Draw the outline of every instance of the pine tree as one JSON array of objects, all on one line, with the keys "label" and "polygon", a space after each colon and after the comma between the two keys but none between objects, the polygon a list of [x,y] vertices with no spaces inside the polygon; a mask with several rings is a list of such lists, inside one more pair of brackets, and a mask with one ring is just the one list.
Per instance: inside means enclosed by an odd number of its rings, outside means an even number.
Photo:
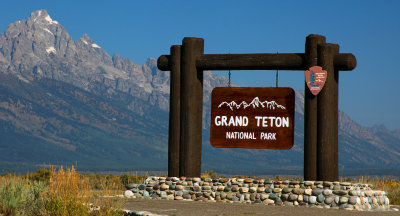
[{"label": "pine tree", "polygon": [[321,85],[319,84],[314,84],[315,82],[315,75],[313,71],[311,71],[310,75],[309,79],[310,77],[310,86],[315,87],[317,87]]}]

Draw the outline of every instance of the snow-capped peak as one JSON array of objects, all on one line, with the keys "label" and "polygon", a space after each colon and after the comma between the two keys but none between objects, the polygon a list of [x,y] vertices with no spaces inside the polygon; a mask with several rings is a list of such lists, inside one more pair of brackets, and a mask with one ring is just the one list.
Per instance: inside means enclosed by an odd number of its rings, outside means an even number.
[{"label": "snow-capped peak", "polygon": [[58,22],[51,19],[51,18],[48,14],[44,19],[50,23],[51,24],[58,24]]},{"label": "snow-capped peak", "polygon": [[100,46],[95,43],[94,42],[87,34],[84,34],[80,39],[80,41],[87,45],[92,47],[95,48],[99,48],[97,49],[101,48]]},{"label": "snow-capped peak", "polygon": [[52,20],[47,11],[43,9],[41,10],[35,11],[31,13],[31,15],[29,19],[34,23],[39,22],[44,22],[50,24],[60,24],[56,21]]}]

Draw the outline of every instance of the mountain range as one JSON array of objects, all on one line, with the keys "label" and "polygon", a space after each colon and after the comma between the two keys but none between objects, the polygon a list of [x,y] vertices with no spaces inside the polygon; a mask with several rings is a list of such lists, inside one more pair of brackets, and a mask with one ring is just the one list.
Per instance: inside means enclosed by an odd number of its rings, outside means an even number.
[{"label": "mountain range", "polygon": [[[111,56],[97,44],[86,33],[75,42],[61,24],[50,17],[46,10],[33,11],[28,19],[10,24],[0,38],[0,173],[33,171],[48,165],[61,166],[77,165],[78,170],[95,172],[112,171],[124,172],[138,170],[167,170],[169,89],[170,76],[168,72],[157,70],[156,59],[150,58],[143,65],[139,65],[128,59],[115,54]],[[231,174],[302,174],[303,164],[304,96],[302,91],[296,91],[295,138],[294,147],[290,150],[226,149],[212,147],[209,142],[210,108],[211,91],[214,87],[227,85],[228,79],[205,70],[204,75],[202,169]],[[339,159],[341,175],[370,174],[400,175],[400,129],[394,131],[388,130],[385,126],[363,127],[355,122],[343,112],[339,112]]]}]

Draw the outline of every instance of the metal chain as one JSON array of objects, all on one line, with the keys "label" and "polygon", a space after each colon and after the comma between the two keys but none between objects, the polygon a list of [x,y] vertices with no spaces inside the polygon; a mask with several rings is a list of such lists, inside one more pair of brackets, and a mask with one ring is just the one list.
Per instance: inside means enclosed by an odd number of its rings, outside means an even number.
[{"label": "metal chain", "polygon": [[229,75],[228,87],[231,87],[231,71],[229,70],[228,76]]},{"label": "metal chain", "polygon": [[[229,70],[228,74],[229,78],[228,83],[228,87],[231,87],[231,71]],[[229,52],[228,54],[230,54]]]},{"label": "metal chain", "polygon": [[[278,88],[278,70],[276,70],[276,88]],[[278,52],[277,53],[278,55]]]}]

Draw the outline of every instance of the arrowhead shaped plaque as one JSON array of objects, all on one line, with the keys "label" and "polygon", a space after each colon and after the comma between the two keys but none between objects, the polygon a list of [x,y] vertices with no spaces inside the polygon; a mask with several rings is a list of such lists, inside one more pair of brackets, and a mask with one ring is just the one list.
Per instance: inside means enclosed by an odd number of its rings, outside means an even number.
[{"label": "arrowhead shaped plaque", "polygon": [[305,71],[305,78],[307,85],[309,89],[313,95],[317,95],[322,89],[325,83],[327,76],[327,71],[321,69],[323,68],[319,66],[314,66],[310,68],[308,69],[310,70]]}]

